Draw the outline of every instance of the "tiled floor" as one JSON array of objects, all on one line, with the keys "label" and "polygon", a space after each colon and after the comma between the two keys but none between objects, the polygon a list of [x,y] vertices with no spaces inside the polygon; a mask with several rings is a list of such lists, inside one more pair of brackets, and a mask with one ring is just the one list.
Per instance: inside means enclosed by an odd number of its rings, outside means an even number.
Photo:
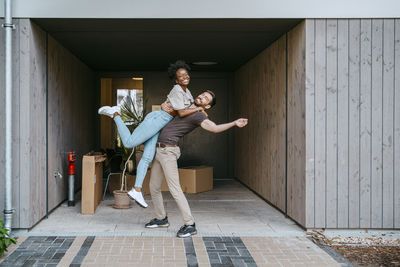
[{"label": "tiled floor", "polygon": [[73,208],[62,205],[30,231],[12,232],[20,236],[18,246],[12,246],[6,257],[0,260],[0,266],[154,266],[302,266],[338,266],[334,259],[305,237],[305,232],[292,221],[236,181],[225,180],[216,182],[212,191],[187,196],[198,228],[198,235],[185,239],[176,238],[176,233],[183,223],[176,204],[169,193],[164,193],[166,206],[170,224],[170,228],[150,229],[144,228],[144,224],[154,217],[150,196],[146,196],[150,208],[143,209],[132,203],[132,208],[125,210],[112,209],[113,197],[108,197],[98,208],[94,215],[80,215],[80,202]]},{"label": "tiled floor", "polygon": [[216,266],[235,266],[239,267],[262,266],[340,266],[335,260],[305,237],[197,237],[182,239],[171,237],[106,236],[100,237],[87,236],[69,237],[34,237],[30,236],[23,242],[2,262],[0,266],[72,266],[102,266],[106,267],[121,266]]},{"label": "tiled floor", "polygon": [[[292,220],[288,219],[280,212],[239,183],[233,180],[223,180],[216,182],[212,191],[196,194],[187,194],[188,201],[196,221],[199,236],[292,236],[304,235],[303,231]],[[165,205],[171,227],[164,229],[144,229],[144,224],[154,217],[152,202],[149,195],[144,197],[149,204],[148,209],[142,209],[132,202],[132,208],[124,210],[119,210],[112,208],[113,198],[109,195],[97,209],[95,215],[80,215],[80,202],[74,207],[61,206],[51,213],[49,217],[41,222],[28,233],[21,233],[21,235],[60,235],[60,228],[64,235],[93,235],[97,236],[102,235],[165,236],[174,237],[179,229],[183,222],[175,202],[169,192],[163,192]]]}]

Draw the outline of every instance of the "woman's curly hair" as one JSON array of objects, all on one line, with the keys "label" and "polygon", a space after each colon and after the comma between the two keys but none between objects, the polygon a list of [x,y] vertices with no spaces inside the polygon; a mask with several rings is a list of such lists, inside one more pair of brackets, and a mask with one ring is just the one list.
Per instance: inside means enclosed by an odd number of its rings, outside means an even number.
[{"label": "woman's curly hair", "polygon": [[172,65],[171,63],[168,69],[168,74],[170,79],[175,82],[176,78],[177,80],[176,74],[177,70],[181,68],[185,69],[188,73],[189,73],[191,69],[189,65],[185,63],[186,62],[182,60],[178,60],[174,63]]}]

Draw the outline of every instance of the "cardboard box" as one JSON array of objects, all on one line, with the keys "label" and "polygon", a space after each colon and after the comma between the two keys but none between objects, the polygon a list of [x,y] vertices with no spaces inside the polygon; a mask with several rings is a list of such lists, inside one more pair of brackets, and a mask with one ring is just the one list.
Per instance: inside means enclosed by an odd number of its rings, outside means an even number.
[{"label": "cardboard box", "polygon": [[197,193],[212,190],[213,188],[213,168],[208,166],[193,166],[189,167],[179,168],[180,181],[183,192],[191,194],[193,193]]},{"label": "cardboard box", "polygon": [[84,214],[94,214],[96,209],[100,202],[102,197],[102,187],[103,163],[106,159],[106,155],[105,155],[100,152],[92,152],[83,156],[82,165],[82,190],[81,213]]}]

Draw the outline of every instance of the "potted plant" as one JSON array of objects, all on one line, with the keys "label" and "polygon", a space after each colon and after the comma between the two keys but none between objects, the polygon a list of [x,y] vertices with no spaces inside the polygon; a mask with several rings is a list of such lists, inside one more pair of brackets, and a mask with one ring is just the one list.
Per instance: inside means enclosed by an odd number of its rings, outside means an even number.
[{"label": "potted plant", "polygon": [[[120,139],[119,134],[117,137],[117,145],[116,152],[121,155],[124,168],[121,177],[120,186],[120,190],[113,190],[114,200],[114,208],[130,208],[130,199],[127,195],[127,185],[126,172],[134,173],[136,170],[136,157],[138,153],[142,152],[139,146],[131,149],[124,147]],[[143,121],[144,117],[144,108],[140,111],[136,110],[135,104],[131,96],[127,95],[122,101],[121,106],[121,118],[129,128],[131,132]]]}]

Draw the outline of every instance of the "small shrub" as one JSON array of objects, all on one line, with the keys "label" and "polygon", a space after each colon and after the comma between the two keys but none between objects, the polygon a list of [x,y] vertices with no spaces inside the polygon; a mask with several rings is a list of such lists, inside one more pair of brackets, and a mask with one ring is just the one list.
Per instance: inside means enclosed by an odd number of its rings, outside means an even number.
[{"label": "small shrub", "polygon": [[12,238],[10,238],[8,233],[8,229],[4,228],[4,226],[3,219],[0,219],[0,257],[3,257],[5,252],[7,252],[7,249],[8,247],[11,243],[16,244],[16,239]]}]

